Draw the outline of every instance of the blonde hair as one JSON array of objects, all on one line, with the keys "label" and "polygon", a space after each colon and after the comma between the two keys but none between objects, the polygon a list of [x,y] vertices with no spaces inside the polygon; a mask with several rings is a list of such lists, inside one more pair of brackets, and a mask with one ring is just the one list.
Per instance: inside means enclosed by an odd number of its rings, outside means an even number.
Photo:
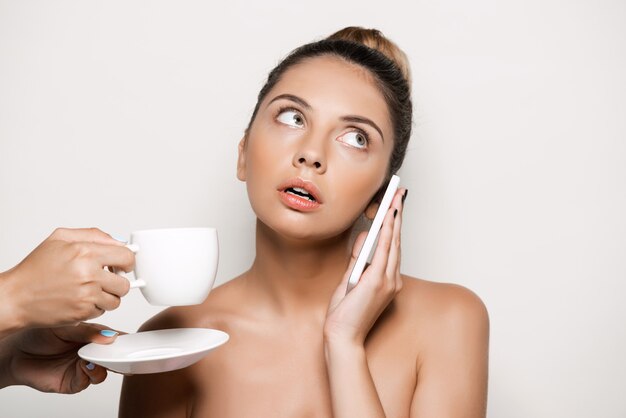
[{"label": "blonde hair", "polygon": [[376,50],[383,54],[395,63],[400,69],[409,86],[411,86],[411,77],[409,61],[406,55],[394,42],[387,38],[378,29],[370,29],[354,26],[350,26],[340,30],[327,37],[328,40],[344,40],[359,43]]}]

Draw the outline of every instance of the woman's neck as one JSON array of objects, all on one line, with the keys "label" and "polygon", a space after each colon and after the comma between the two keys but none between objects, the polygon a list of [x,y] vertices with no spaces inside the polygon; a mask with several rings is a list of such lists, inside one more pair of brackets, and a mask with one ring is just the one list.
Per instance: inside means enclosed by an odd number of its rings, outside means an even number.
[{"label": "woman's neck", "polygon": [[301,314],[307,316],[314,315],[324,318],[331,297],[345,273],[349,260],[349,246],[350,230],[327,240],[314,242],[291,239],[280,236],[257,218],[256,235],[256,257],[250,270],[250,282],[258,296],[263,295],[278,313],[297,317]]}]

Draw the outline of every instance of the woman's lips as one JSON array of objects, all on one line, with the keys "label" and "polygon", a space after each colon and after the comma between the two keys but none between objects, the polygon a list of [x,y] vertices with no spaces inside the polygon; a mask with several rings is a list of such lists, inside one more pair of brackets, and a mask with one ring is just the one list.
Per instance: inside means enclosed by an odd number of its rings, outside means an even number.
[{"label": "woman's lips", "polygon": [[321,192],[313,182],[297,177],[286,181],[279,185],[277,189],[280,197],[284,204],[293,209],[300,211],[312,211],[318,209],[323,202],[321,196]]},{"label": "woman's lips", "polygon": [[322,205],[318,202],[313,200],[309,200],[308,198],[289,193],[284,190],[279,190],[278,192],[281,199],[284,204],[290,208],[300,211],[306,212],[311,211],[318,209]]}]

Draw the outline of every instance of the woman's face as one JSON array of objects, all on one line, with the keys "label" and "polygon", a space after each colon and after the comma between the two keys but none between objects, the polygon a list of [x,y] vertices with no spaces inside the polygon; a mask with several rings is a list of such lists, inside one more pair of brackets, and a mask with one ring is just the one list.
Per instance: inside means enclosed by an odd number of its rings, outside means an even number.
[{"label": "woman's face", "polygon": [[360,67],[329,55],[308,59],[288,69],[262,102],[246,137],[240,142],[237,178],[247,183],[247,189],[252,207],[259,219],[275,231],[287,237],[299,239],[326,239],[346,231],[364,211],[384,181],[393,146],[393,132],[386,103],[370,74]]}]

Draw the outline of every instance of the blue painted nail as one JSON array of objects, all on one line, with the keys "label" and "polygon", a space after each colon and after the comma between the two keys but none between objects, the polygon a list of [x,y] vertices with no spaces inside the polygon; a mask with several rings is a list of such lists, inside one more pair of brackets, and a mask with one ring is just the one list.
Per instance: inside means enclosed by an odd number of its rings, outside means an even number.
[{"label": "blue painted nail", "polygon": [[95,369],[95,364],[92,363],[90,362],[86,364],[86,368],[91,371]]},{"label": "blue painted nail", "polygon": [[106,337],[113,337],[119,334],[118,333],[118,332],[110,330],[102,330],[101,329],[100,334]]},{"label": "blue painted nail", "polygon": [[128,241],[127,239],[122,237],[117,236],[113,236],[111,237],[118,241],[123,243],[127,243]]}]

